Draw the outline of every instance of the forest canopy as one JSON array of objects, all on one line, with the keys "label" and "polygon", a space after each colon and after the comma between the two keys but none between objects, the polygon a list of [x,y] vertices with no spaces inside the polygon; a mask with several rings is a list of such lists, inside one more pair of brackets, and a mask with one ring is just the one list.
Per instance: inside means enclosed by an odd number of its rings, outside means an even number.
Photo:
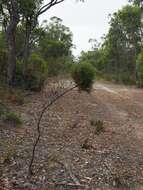
[{"label": "forest canopy", "polygon": [[108,33],[103,38],[100,44],[95,40],[90,39],[89,41],[93,43],[92,49],[86,52],[82,52],[77,61],[74,57],[72,51],[74,47],[73,40],[73,35],[71,29],[63,24],[62,19],[54,16],[48,21],[44,21],[42,25],[39,24],[39,16],[54,6],[63,2],[65,0],[58,0],[50,1],[46,4],[41,0],[34,1],[32,0],[28,1],[14,0],[10,2],[1,0],[0,13],[0,23],[1,27],[0,34],[0,76],[1,80],[11,86],[21,86],[26,89],[41,89],[47,76],[66,75],[70,73],[73,64],[78,62],[81,63],[86,62],[92,65],[96,70],[96,72],[100,77],[116,81],[116,82],[134,84],[142,84],[139,64],[137,62],[141,63],[143,40],[143,22],[142,15],[143,11],[142,6],[142,1],[138,0],[134,1],[130,0],[128,4],[110,16],[109,25],[110,25]]}]

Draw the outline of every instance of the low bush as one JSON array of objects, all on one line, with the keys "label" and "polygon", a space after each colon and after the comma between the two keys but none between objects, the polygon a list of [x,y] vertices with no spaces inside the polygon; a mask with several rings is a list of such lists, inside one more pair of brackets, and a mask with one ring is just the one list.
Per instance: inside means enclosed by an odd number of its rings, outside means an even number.
[{"label": "low bush", "polygon": [[15,126],[23,124],[22,123],[22,119],[21,121],[20,115],[19,117],[16,113],[12,112],[6,112],[8,113],[4,113],[2,116],[2,120],[3,122],[12,126]]},{"label": "low bush", "polygon": [[91,89],[95,78],[95,71],[94,67],[91,64],[85,62],[81,63],[75,64],[72,70],[72,77],[75,82],[77,85],[79,89],[80,90],[81,90],[85,91],[90,92]]},{"label": "low bush", "polygon": [[34,53],[33,52],[29,58],[27,65],[26,72],[25,76],[23,78],[23,73],[22,68],[23,70],[23,66],[22,62],[18,61],[17,64],[17,77],[16,75],[17,82],[16,82],[19,87],[22,83],[22,86],[27,90],[40,91],[42,88],[47,77],[48,73],[48,66],[46,62],[44,60],[39,54]]},{"label": "low bush", "polygon": [[48,75],[52,77],[52,76],[65,75],[69,74],[71,70],[72,65],[73,63],[72,58],[70,58],[66,56],[60,56],[62,57],[58,57],[56,58],[52,57],[47,59],[48,63]]},{"label": "low bush", "polygon": [[20,90],[15,89],[11,89],[9,93],[11,92],[11,94],[9,94],[9,98],[10,102],[11,102],[18,105],[22,105],[24,102],[24,95],[22,91]]},{"label": "low bush", "polygon": [[22,105],[24,102],[24,94],[22,90],[17,88],[9,88],[8,86],[4,85],[0,85],[0,98],[3,103],[9,103],[7,102],[13,103],[18,105]]},{"label": "low bush", "polygon": [[13,158],[16,152],[16,149],[14,145],[14,143],[12,140],[11,143],[8,139],[5,141],[6,140],[0,141],[0,147],[4,150],[1,152],[0,159],[0,165],[3,164],[5,164],[10,163],[12,156]]}]

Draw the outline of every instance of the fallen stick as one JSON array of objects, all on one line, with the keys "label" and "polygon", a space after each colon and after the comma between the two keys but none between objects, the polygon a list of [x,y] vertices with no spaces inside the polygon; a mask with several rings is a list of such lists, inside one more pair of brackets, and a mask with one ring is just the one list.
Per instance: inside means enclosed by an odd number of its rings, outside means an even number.
[{"label": "fallen stick", "polygon": [[64,166],[68,173],[70,177],[73,181],[75,184],[80,186],[81,185],[78,179],[72,172],[68,164],[66,163],[65,162]]},{"label": "fallen stick", "polygon": [[87,188],[87,186],[86,185],[78,184],[68,183],[62,182],[64,183],[57,183],[54,185],[58,186],[62,185],[60,186],[65,186],[76,187]]},{"label": "fallen stick", "polygon": [[77,185],[81,185],[78,179],[72,172],[68,164],[69,163],[64,163],[60,161],[57,160],[56,162],[63,166],[66,170],[73,182]]}]

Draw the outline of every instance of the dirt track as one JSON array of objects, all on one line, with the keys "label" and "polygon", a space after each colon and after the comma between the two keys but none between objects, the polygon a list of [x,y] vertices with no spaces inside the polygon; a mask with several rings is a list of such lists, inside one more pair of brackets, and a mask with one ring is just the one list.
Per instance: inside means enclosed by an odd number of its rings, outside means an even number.
[{"label": "dirt track", "polygon": [[[45,115],[42,122],[42,138],[37,148],[37,152],[34,167],[36,172],[34,177],[30,180],[26,178],[26,174],[34,138],[36,134],[33,118],[33,113],[38,112],[43,102],[40,94],[34,95],[27,98],[24,105],[15,107],[16,110],[21,113],[25,120],[25,124],[22,129],[18,130],[0,129],[0,137],[6,141],[16,139],[14,145],[16,150],[13,157],[10,162],[2,166],[3,173],[1,178],[3,183],[7,180],[11,190],[47,190],[83,189],[96,190],[143,190],[143,90],[132,87],[127,87],[120,85],[116,85],[103,82],[97,82],[91,94],[83,93],[78,93],[76,89],[58,101]],[[92,120],[97,121],[102,121],[106,131],[99,135],[95,134],[95,127],[90,125]],[[62,184],[76,183],[71,178],[70,172],[66,169],[65,165],[69,167],[71,172],[83,186],[79,188],[72,186]],[[88,145],[86,149],[81,146],[85,143]]]}]

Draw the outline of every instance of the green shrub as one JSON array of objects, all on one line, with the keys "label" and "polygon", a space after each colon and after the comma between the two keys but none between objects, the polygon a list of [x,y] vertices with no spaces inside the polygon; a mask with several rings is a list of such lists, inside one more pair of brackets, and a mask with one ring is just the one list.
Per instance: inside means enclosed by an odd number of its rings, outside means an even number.
[{"label": "green shrub", "polygon": [[7,140],[2,139],[4,140],[0,141],[0,146],[2,149],[3,150],[0,155],[0,166],[1,164],[10,163],[12,156],[13,158],[16,152],[16,148],[14,142],[15,141],[8,139],[10,140],[6,139]]},{"label": "green shrub", "polygon": [[6,97],[10,102],[15,104],[18,105],[22,105],[24,102],[24,95],[22,91],[18,89],[14,88],[12,89],[8,89],[7,93],[7,97]]},{"label": "green shrub", "polygon": [[137,71],[138,79],[137,83],[139,87],[143,87],[143,49],[139,55],[138,54],[137,63]]},{"label": "green shrub", "polygon": [[90,92],[93,83],[95,78],[95,71],[94,67],[91,64],[84,62],[82,63],[81,63],[74,65],[74,66],[72,70],[72,77],[75,82],[80,90],[81,90],[85,91]]},{"label": "green shrub", "polygon": [[6,123],[7,123],[13,126],[21,125],[22,124],[22,120],[21,119],[16,113],[12,112],[8,112],[4,114],[2,118],[3,122]]},{"label": "green shrub", "polygon": [[5,85],[1,85],[0,83],[0,105],[2,101],[2,105],[5,105],[3,104],[7,105],[7,103],[12,103],[18,105],[22,105],[24,102],[24,92],[19,88],[9,88],[9,86]]},{"label": "green shrub", "polygon": [[29,68],[34,71],[35,70],[36,70],[44,74],[47,74],[48,68],[47,64],[43,58],[41,57],[42,56],[36,53],[32,53],[30,57],[29,58]]},{"label": "green shrub", "polygon": [[32,90],[37,90],[39,91],[43,87],[45,79],[46,79],[48,72],[48,68],[47,64],[40,55],[39,55],[35,53],[34,53],[30,56],[28,65],[27,69],[26,80],[26,88]]},{"label": "green shrub", "polygon": [[42,88],[44,84],[45,79],[43,74],[40,72],[32,72],[32,71],[27,69],[26,79],[27,81],[25,83],[25,89],[30,90],[36,91],[40,91]]},{"label": "green shrub", "polygon": [[71,70],[71,68],[73,63],[72,58],[70,58],[66,56],[62,56],[60,57],[51,57],[47,59],[48,65],[48,75],[52,77],[52,76],[65,75],[69,74]]},{"label": "green shrub", "polygon": [[121,82],[126,85],[135,85],[136,83],[134,76],[126,72],[127,73],[123,73],[121,76]]},{"label": "green shrub", "polygon": [[44,60],[39,54],[34,53],[33,52],[29,58],[27,65],[26,72],[24,79],[23,81],[23,74],[22,69],[23,71],[23,66],[22,62],[18,61],[17,62],[17,75],[16,77],[17,81],[17,85],[20,86],[22,84],[23,87],[28,90],[40,91],[42,88],[47,77],[48,73],[48,66],[46,62]]}]

